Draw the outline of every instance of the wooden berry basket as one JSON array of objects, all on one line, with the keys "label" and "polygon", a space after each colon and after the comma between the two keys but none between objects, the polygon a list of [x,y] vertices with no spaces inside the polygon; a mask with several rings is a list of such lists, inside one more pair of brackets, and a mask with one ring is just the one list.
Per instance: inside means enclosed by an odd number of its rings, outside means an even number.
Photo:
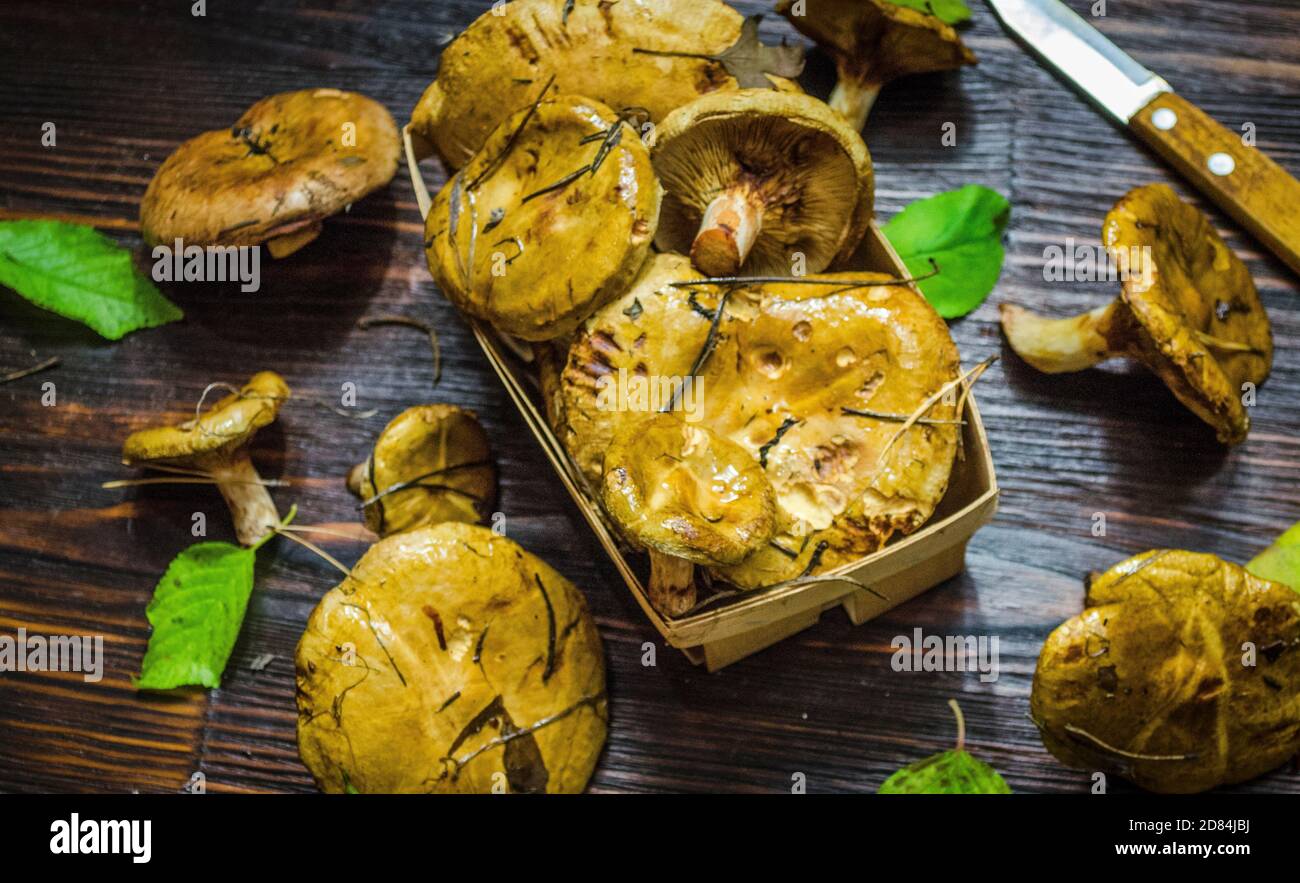
[{"label": "wooden berry basket", "polygon": [[[651,606],[639,570],[631,565],[616,532],[606,523],[604,511],[545,419],[536,373],[525,347],[470,319],[478,343],[568,491],[650,621],[670,645],[713,672],[816,624],[823,612],[840,605],[854,625],[860,625],[963,571],[967,542],[996,512],[999,492],[984,427],[973,394],[965,400],[962,455],[955,461],[948,490],[930,520],[919,531],[861,559],[819,576],[849,578],[855,582],[829,580],[744,593],[683,618],[666,619]],[[908,271],[874,222],[858,255],[858,269],[885,272],[903,279]],[[427,216],[431,200],[417,163],[432,151],[406,128],[404,134],[408,167],[422,217]],[[865,591],[860,585],[869,585],[885,599]]]}]

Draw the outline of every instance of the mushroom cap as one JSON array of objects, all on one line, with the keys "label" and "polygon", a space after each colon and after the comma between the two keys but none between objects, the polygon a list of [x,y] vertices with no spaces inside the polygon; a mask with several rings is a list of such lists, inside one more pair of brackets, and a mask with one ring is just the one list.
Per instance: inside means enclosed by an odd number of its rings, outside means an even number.
[{"label": "mushroom cap", "polygon": [[977,63],[976,56],[962,41],[956,30],[935,16],[882,0],[801,0],[805,11],[800,16],[792,13],[797,0],[779,0],[777,10],[799,31],[814,41],[835,61],[840,76],[867,85],[880,85],[903,76],[952,70]]},{"label": "mushroom cap", "polygon": [[[1126,272],[1121,296],[1139,327],[1135,354],[1156,372],[1182,402],[1215,429],[1222,441],[1233,443],[1244,440],[1249,429],[1249,417],[1242,401],[1243,383],[1262,384],[1270,373],[1273,349],[1270,322],[1247,267],[1225,244],[1202,211],[1183,201],[1166,185],[1154,184],[1132,190],[1108,213],[1102,229],[1102,243],[1115,255],[1121,268],[1144,259],[1133,249],[1149,249],[1150,273]],[[1209,345],[1203,335],[1251,350],[1232,351]]]},{"label": "mushroom cap", "polygon": [[[1149,791],[1190,793],[1250,779],[1285,762],[1300,749],[1300,596],[1285,586],[1259,579],[1242,568],[1211,555],[1175,550],[1153,550],[1124,561],[1091,582],[1084,611],[1055,630],[1043,645],[1033,683],[1030,708],[1050,752],[1067,765],[1081,769],[1114,771]],[[1187,760],[1148,760],[1118,757],[1103,746],[1143,756],[1197,756]],[[1241,656],[1243,645],[1258,648],[1255,665],[1244,665]]]},{"label": "mushroom cap", "polygon": [[749,451],[702,426],[693,425],[672,414],[659,414],[624,427],[615,437],[605,456],[602,497],[606,508],[625,534],[642,545],[698,565],[736,565],[769,541],[775,528],[775,496],[770,482]]},{"label": "mushroom cap", "polygon": [[[893,281],[885,275],[857,272],[806,277],[838,283],[824,287],[795,282],[738,288],[729,296],[714,350],[698,374],[700,425],[746,448],[764,467],[777,495],[776,544],[795,554],[792,558],[768,544],[739,565],[717,571],[727,581],[744,588],[768,585],[801,575],[812,561],[817,573],[850,562],[879,549],[894,533],[909,534],[927,521],[945,492],[957,448],[957,426],[919,423],[897,438],[901,422],[845,415],[844,407],[908,418],[934,393],[959,376],[959,357],[946,324],[917,291],[896,284],[847,287],[851,281]],[[555,395],[559,437],[590,482],[600,481],[599,454],[624,427],[642,418],[655,402],[630,395],[613,401],[611,390],[687,377],[706,341],[720,294],[712,285],[692,289],[671,287],[670,282],[691,278],[687,258],[660,254],[628,294],[599,311],[575,333]],[[942,400],[925,415],[934,420],[955,420],[956,405]]]},{"label": "mushroom cap", "polygon": [[[633,52],[635,48],[719,55],[738,41],[744,19],[738,12],[718,0],[656,0],[652,3],[577,2],[564,20],[567,0],[516,0],[484,14],[442,51],[437,78],[424,93],[412,114],[411,129],[427,138],[451,169],[466,164],[502,120],[536,100],[538,90],[554,75],[550,94],[581,93],[617,109],[642,107],[656,124],[675,108],[709,92],[738,88],[737,82],[720,63],[695,58],[669,57]],[[776,87],[799,92],[797,84],[773,77]]]},{"label": "mushroom cap", "polygon": [[853,253],[871,221],[874,195],[871,157],[860,135],[823,102],[807,95],[761,90],[744,90],[708,95],[673,111],[655,131],[651,156],[665,191],[656,244],[661,251],[689,253],[709,204],[723,191],[743,185],[762,205],[761,230],[740,272],[745,275],[791,275],[796,254],[803,254],[806,273],[818,273]]},{"label": "mushroom cap", "polygon": [[238,393],[228,394],[204,411],[197,420],[191,419],[175,426],[154,427],[132,433],[123,444],[123,459],[129,465],[156,462],[179,462],[206,455],[218,455],[243,446],[258,430],[274,421],[282,405],[290,396],[290,390],[281,376],[274,372],[265,371],[254,374]]},{"label": "mushroom cap", "polygon": [[491,460],[487,436],[474,413],[453,405],[433,404],[408,408],[392,420],[381,433],[352,490],[365,501],[395,486],[413,482],[420,483],[385,495],[364,508],[365,524],[381,537],[445,521],[477,523],[494,508],[496,493],[496,469]]},{"label": "mushroom cap", "polygon": [[510,792],[576,793],[582,791],[596,764],[606,733],[605,671],[602,644],[581,592],[559,573],[509,539],[477,526],[447,522],[383,539],[368,550],[345,580],[325,595],[310,616],[296,651],[299,753],[323,791],[340,794],[350,787],[365,793],[493,793],[502,773]]},{"label": "mushroom cap", "polygon": [[195,245],[249,246],[303,231],[388,183],[397,171],[401,139],[391,115],[382,105],[362,95],[327,87],[276,94],[254,103],[231,128],[205,132],[183,143],[159,168],[140,203],[142,235],[148,244],[171,243],[176,237]]},{"label": "mushroom cap", "polygon": [[[646,258],[658,222],[661,193],[646,149],[634,130],[605,105],[577,96],[563,96],[517,112],[496,130],[473,160],[450,180],[435,199],[426,222],[426,250],[430,269],[443,292],[458,308],[506,333],[528,340],[547,340],[567,333],[603,303],[625,291]],[[556,186],[604,154],[596,173],[585,172],[563,186]],[[601,135],[615,125],[620,127],[616,142],[606,151]]]}]

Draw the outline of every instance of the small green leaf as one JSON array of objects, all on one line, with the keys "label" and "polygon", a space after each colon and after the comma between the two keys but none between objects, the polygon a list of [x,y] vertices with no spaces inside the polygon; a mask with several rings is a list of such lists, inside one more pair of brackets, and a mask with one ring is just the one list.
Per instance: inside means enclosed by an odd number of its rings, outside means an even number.
[{"label": "small green leaf", "polygon": [[935,16],[945,23],[950,25],[968,21],[971,17],[971,11],[962,0],[888,0],[894,5],[909,8]]},{"label": "small green leaf", "polygon": [[130,253],[89,227],[54,221],[0,221],[0,283],[36,305],[81,322],[109,340],[116,340],[133,331],[157,326],[184,318],[182,311],[164,297],[153,284],[136,269]]},{"label": "small green leaf", "polygon": [[958,733],[956,748],[912,764],[891,775],[881,786],[878,793],[883,794],[1008,794],[1012,792],[1000,775],[990,766],[978,760],[965,751],[965,724],[961,710],[956,700],[948,700],[956,719]]},{"label": "small green leaf", "polygon": [[1000,775],[991,767],[975,758],[966,751],[950,750],[905,767],[889,777],[879,789],[879,794],[1008,794],[1012,792]]},{"label": "small green leaf", "polygon": [[254,583],[255,548],[245,548],[222,542],[203,542],[187,548],[172,561],[157,586],[145,614],[153,628],[136,685],[137,689],[165,690],[190,684],[216,688],[240,631]]},{"label": "small green leaf", "polygon": [[1283,584],[1300,592],[1300,523],[1297,523],[1280,536],[1274,544],[1254,558],[1247,566],[1248,571],[1258,577]]},{"label": "small green leaf", "polygon": [[939,265],[939,274],[917,283],[927,299],[946,320],[963,316],[977,308],[990,294],[1000,276],[1005,254],[1002,244],[1002,236],[1009,219],[1011,204],[996,191],[977,185],[967,186],[912,203],[890,220],[883,230],[913,276],[921,277],[931,270],[931,259]]}]

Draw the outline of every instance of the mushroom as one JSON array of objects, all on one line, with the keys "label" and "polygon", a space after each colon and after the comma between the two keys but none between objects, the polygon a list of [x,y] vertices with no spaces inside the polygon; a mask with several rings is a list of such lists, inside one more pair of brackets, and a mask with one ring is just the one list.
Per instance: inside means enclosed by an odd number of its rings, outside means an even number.
[{"label": "mushroom", "polygon": [[447,521],[477,523],[493,510],[496,492],[496,468],[491,460],[487,438],[474,413],[452,405],[432,404],[409,408],[392,420],[378,436],[371,456],[350,471],[347,482],[349,489],[361,499],[366,526],[382,537],[419,527]]},{"label": "mushroom", "polygon": [[688,379],[697,401],[667,402],[686,419],[699,415],[699,425],[747,449],[765,471],[777,494],[777,529],[770,543],[737,565],[715,568],[713,574],[740,588],[756,588],[822,572],[854,561],[882,547],[895,534],[909,534],[927,521],[945,492],[958,445],[960,404],[959,357],[946,324],[916,290],[880,273],[837,273],[737,287],[695,284],[685,257],[660,254],[629,293],[600,310],[577,331],[569,347],[552,410],[559,437],[586,479],[600,482],[599,458],[614,436],[665,403],[663,390]]},{"label": "mushroom", "polygon": [[818,44],[835,62],[839,79],[829,99],[830,106],[843,115],[856,130],[861,130],[883,85],[902,76],[953,70],[978,63],[975,54],[965,45],[955,30],[936,16],[883,0],[779,0],[777,9],[795,28]]},{"label": "mushroom", "polygon": [[143,466],[201,476],[214,482],[229,507],[238,542],[250,547],[280,524],[281,520],[263,481],[252,464],[247,445],[258,430],[274,421],[282,404],[290,397],[290,390],[282,378],[274,372],[264,371],[256,374],[238,391],[232,391],[201,414],[176,426],[155,427],[131,433],[123,445],[123,460],[126,465]]},{"label": "mushroom", "polygon": [[1069,767],[1118,773],[1146,790],[1167,793],[1191,793],[1251,779],[1286,762],[1300,750],[1300,600],[1290,588],[1255,577],[1242,568],[1211,555],[1178,550],[1153,550],[1126,560],[1090,582],[1084,611],[1055,630],[1043,645],[1033,682],[1030,711],[1050,752]]},{"label": "mushroom", "polygon": [[788,276],[822,272],[838,258],[849,257],[865,232],[873,213],[873,178],[871,160],[863,139],[824,104],[809,96],[761,89],[712,94],[675,110],[657,128],[652,145],[653,163],[666,194],[656,244],[663,251],[689,252],[696,267],[707,276],[720,277],[739,273]]},{"label": "mushroom", "polygon": [[696,604],[693,565],[725,566],[738,564],[769,541],[776,525],[774,492],[762,469],[745,448],[720,437],[705,427],[692,425],[671,414],[660,414],[632,424],[615,436],[605,456],[601,496],[607,511],[625,534],[648,551],[652,568],[647,589],[651,604],[665,616],[681,616]]},{"label": "mushroom", "polygon": [[1049,373],[1075,372],[1121,356],[1137,359],[1157,374],[1181,402],[1216,430],[1220,442],[1236,445],[1247,437],[1250,420],[1241,398],[1248,384],[1261,385],[1270,373],[1273,347],[1269,320],[1247,268],[1222,240],[1206,217],[1164,185],[1150,185],[1132,190],[1106,215],[1101,238],[1123,278],[1121,296],[1110,304],[1072,318],[1052,320],[1011,304],[1001,304],[1002,326],[1012,350],[1036,369]]},{"label": "mushroom", "polygon": [[483,527],[449,522],[385,538],[370,548],[343,581],[323,597],[310,616],[295,653],[299,754],[321,789],[331,793],[421,793],[580,793],[591,775],[605,738],[607,721],[603,648],[582,594],[567,579],[514,542]]},{"label": "mushroom", "polygon": [[[513,0],[482,15],[442,51],[436,80],[427,88],[412,114],[411,129],[432,145],[449,168],[460,168],[479,150],[491,132],[509,116],[533,102],[545,85],[549,95],[581,93],[616,109],[638,108],[655,124],[675,108],[707,93],[738,88],[738,82],[720,57],[742,39],[743,17],[718,0],[657,0],[653,3],[613,3],[606,0]],[[799,92],[799,87],[788,79],[768,77],[774,87]]]},{"label": "mushroom", "polygon": [[401,139],[391,116],[382,105],[362,95],[327,87],[277,94],[256,102],[228,129],[205,132],[185,142],[159,167],[142,200],[140,217],[143,237],[149,245],[168,244],[178,239],[191,246],[252,246],[265,242],[273,257],[285,257],[310,242],[320,233],[323,220],[390,182],[397,169]]},{"label": "mushroom", "polygon": [[577,96],[564,96],[521,110],[501,125],[469,164],[455,174],[434,200],[426,221],[426,250],[430,269],[443,292],[458,308],[504,332],[532,342],[565,335],[599,306],[626,290],[647,256],[658,221],[661,192],[646,149],[635,131],[605,105]]}]

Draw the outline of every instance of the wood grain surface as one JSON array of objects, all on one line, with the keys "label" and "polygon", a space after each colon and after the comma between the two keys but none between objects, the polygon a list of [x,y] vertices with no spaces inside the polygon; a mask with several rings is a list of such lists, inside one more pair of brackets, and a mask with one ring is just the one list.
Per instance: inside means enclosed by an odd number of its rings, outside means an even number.
[{"label": "wood grain surface", "polygon": [[[878,212],[885,219],[911,200],[973,181],[999,189],[1014,202],[1003,280],[983,308],[952,326],[966,364],[1002,354],[978,389],[1003,492],[1000,516],[971,542],[966,574],[856,629],[839,610],[782,644],[711,676],[659,645],[655,668],[641,665],[643,643],[657,640],[567,497],[460,320],[434,287],[421,254],[421,223],[405,176],[326,224],[322,238],[286,261],[262,264],[262,291],[244,295],[235,284],[165,285],[188,319],[111,344],[0,289],[0,374],[57,355],[60,367],[0,387],[0,633],[103,634],[108,658],[103,682],[87,685],[76,674],[0,674],[0,791],[177,791],[198,770],[212,791],[294,791],[314,788],[296,753],[292,652],[307,615],[337,573],[301,548],[278,540],[259,559],[250,613],[219,691],[140,696],[130,687],[149,635],[143,610],[166,563],[189,542],[192,512],[206,512],[212,538],[230,538],[228,519],[216,491],[185,486],[102,491],[101,482],[132,475],[118,463],[121,439],[162,415],[181,418],[210,381],[239,382],[258,368],[281,371],[299,396],[254,444],[261,474],[294,482],[274,492],[281,507],[297,502],[303,523],[349,524],[358,516],[342,479],[386,420],[413,403],[451,401],[479,412],[499,457],[507,532],[585,588],[606,644],[613,725],[591,791],[785,792],[802,772],[810,792],[872,791],[897,767],[950,746],[955,733],[946,700],[960,698],[971,748],[1020,791],[1086,792],[1090,779],[1048,756],[1026,714],[1032,673],[1043,637],[1081,607],[1084,575],[1151,547],[1189,547],[1244,562],[1300,516],[1300,294],[1296,276],[1214,208],[1207,209],[1230,245],[1249,265],[1273,320],[1277,363],[1253,410],[1250,441],[1229,451],[1148,372],[1122,364],[1062,378],[1036,374],[1004,347],[995,307],[1006,300],[1064,316],[1106,302],[1115,284],[1044,282],[1044,248],[1096,241],[1104,213],[1130,187],[1161,180],[1198,199],[1161,161],[1052,78],[1002,32],[987,8],[977,4],[966,36],[981,64],[958,74],[923,76],[887,87],[866,133],[877,166]],[[253,101],[278,91],[319,85],[358,90],[384,102],[401,122],[433,76],[441,46],[490,4],[457,0],[209,1],[203,18],[181,2],[27,2],[0,4],[0,213],[90,222],[145,258],[137,230],[138,203],[155,168],[186,137],[230,124]],[[1291,0],[1112,0],[1097,26],[1232,131],[1254,122],[1259,147],[1292,173],[1300,172],[1300,8]],[[929,634],[998,636],[1002,676],[986,685],[975,674],[893,672],[890,639],[919,627]],[[443,383],[431,390],[427,341],[408,328],[358,330],[359,317],[396,312],[432,318],[444,344]],[[344,419],[309,400],[335,401],[348,381],[373,419]],[[1300,775],[1288,767],[1233,790],[1300,792]],[[828,94],[832,66],[814,55],[804,79],[812,92]],[[329,550],[350,564],[363,546],[330,539]],[[763,35],[798,39],[781,19],[767,18]],[[43,123],[56,123],[57,147],[41,146]],[[1106,513],[1107,535],[1093,536],[1094,513]],[[946,122],[956,123],[956,146],[940,142]],[[56,404],[42,405],[43,383],[55,383]]]}]

